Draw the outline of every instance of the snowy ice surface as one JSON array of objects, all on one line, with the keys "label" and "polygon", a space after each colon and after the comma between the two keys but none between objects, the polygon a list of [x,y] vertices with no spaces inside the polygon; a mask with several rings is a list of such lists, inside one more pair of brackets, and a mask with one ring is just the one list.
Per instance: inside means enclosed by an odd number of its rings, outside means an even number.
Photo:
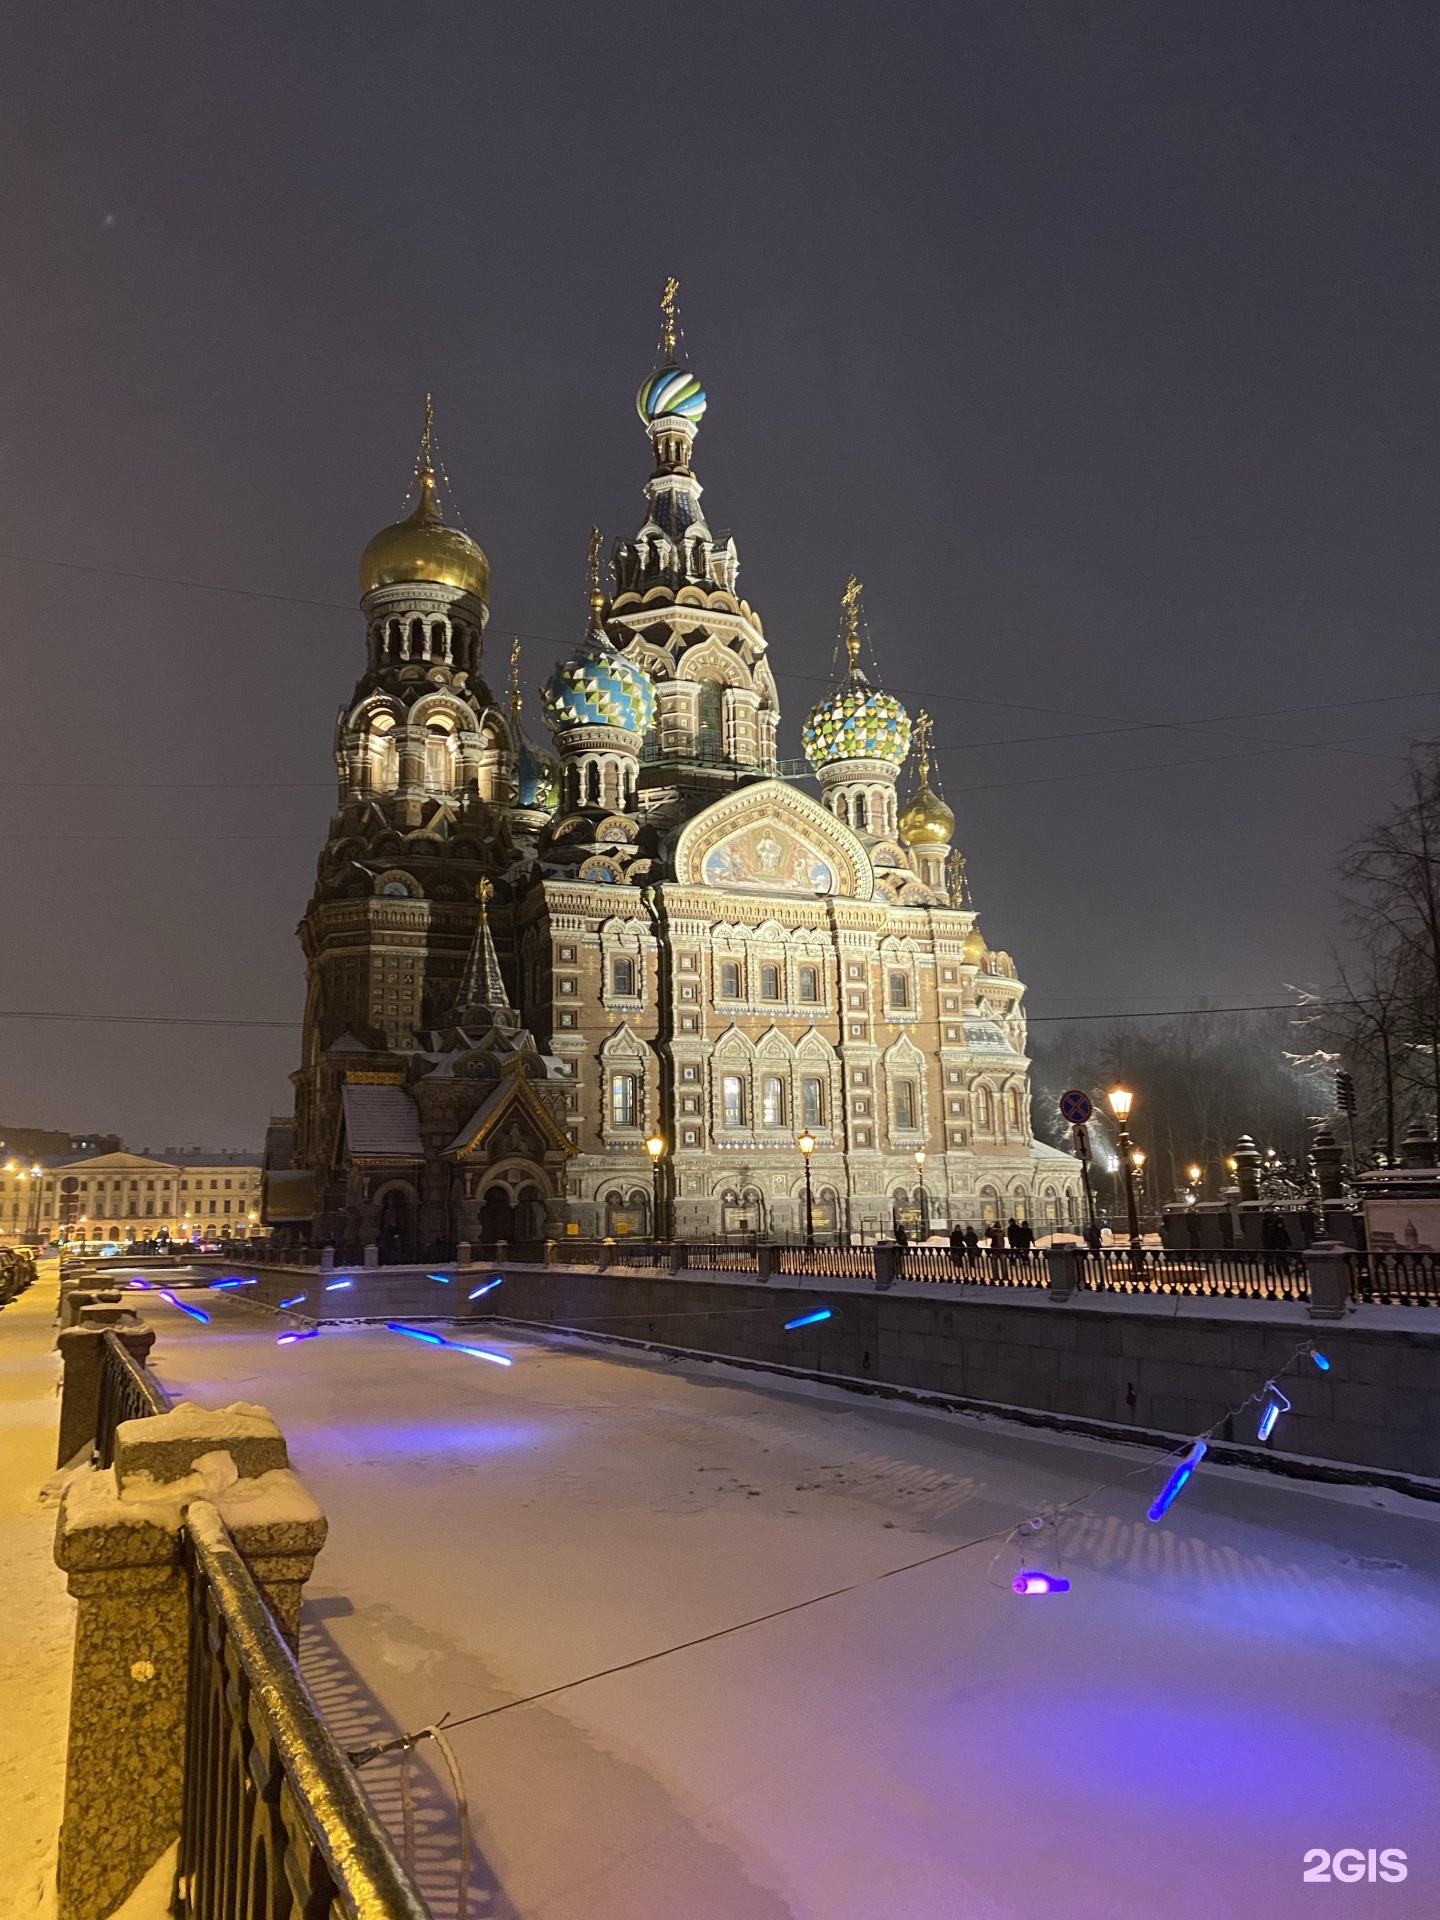
[{"label": "snowy ice surface", "polygon": [[[1292,1915],[1440,1914],[1440,1510],[1403,1497],[1203,1468],[1160,1526],[1143,1517],[1166,1471],[1146,1452],[859,1398],[836,1389],[485,1329],[517,1362],[503,1374],[373,1328],[346,1327],[277,1351],[271,1325],[230,1304],[205,1328],[162,1306],[153,1363],[166,1384],[202,1402],[263,1396],[332,1528],[309,1589],[304,1665],[344,1746],[471,1714],[858,1582],[857,1590],[454,1732],[478,1834],[472,1914],[548,1920],[1280,1920]],[[1008,1586],[1021,1556],[992,1540],[904,1573],[889,1570],[995,1532],[1078,1495],[1072,1518],[1025,1547],[1024,1560],[1068,1575],[1070,1594],[1022,1600]],[[453,1912],[453,1835],[434,1749],[421,1749],[419,1879],[438,1916]],[[1304,1885],[1307,1849],[1405,1849],[1410,1877],[1401,1885]],[[394,1762],[363,1776],[398,1832]]]}]

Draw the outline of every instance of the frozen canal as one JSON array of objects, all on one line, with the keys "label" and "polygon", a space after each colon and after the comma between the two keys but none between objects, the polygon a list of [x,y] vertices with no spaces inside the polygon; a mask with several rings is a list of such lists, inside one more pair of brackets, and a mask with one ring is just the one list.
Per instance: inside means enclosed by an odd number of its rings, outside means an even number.
[{"label": "frozen canal", "polygon": [[[156,1302],[156,1371],[171,1389],[208,1406],[256,1400],[273,1410],[332,1527],[306,1602],[305,1667],[346,1747],[449,1714],[458,1719],[846,1586],[857,1590],[461,1729],[453,1735],[476,1823],[470,1914],[556,1920],[1263,1920],[1292,1915],[1433,1916],[1440,1912],[1440,1510],[1374,1490],[1336,1492],[1204,1468],[1160,1526],[1143,1517],[1163,1477],[1139,1453],[895,1406],[720,1366],[688,1366],[486,1330],[463,1334],[514,1355],[508,1371],[376,1329],[342,1329],[278,1350],[273,1322],[226,1304],[204,1328]],[[1059,1543],[1071,1593],[1023,1600],[1009,1590],[1013,1552],[987,1577],[993,1543],[882,1580],[875,1577],[1079,1496]],[[455,1827],[430,1745],[417,1776],[419,1878],[438,1915],[454,1913]],[[1304,1884],[1303,1855],[1400,1848],[1409,1873],[1402,1883]],[[399,1831],[395,1764],[386,1760],[364,1776]],[[1053,1535],[1034,1557],[1057,1566]]]}]

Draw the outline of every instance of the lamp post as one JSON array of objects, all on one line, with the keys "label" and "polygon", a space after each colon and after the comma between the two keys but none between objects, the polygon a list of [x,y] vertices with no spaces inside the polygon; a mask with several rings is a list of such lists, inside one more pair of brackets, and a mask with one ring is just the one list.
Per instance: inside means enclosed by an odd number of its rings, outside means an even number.
[{"label": "lamp post", "polygon": [[[1124,1177],[1127,1211],[1127,1221],[1132,1254],[1140,1247],[1139,1227],[1135,1188],[1136,1163],[1134,1157],[1136,1150],[1128,1133],[1127,1124],[1133,1103],[1133,1094],[1125,1088],[1117,1087],[1106,1096],[1112,1112],[1119,1124],[1118,1142]],[[1143,1166],[1144,1158],[1143,1152],[1138,1163]]]},{"label": "lamp post", "polygon": [[915,1150],[914,1158],[917,1169],[920,1224],[920,1236],[922,1244],[929,1240],[928,1198],[924,1182],[924,1169],[926,1154],[924,1148]]},{"label": "lamp post", "polygon": [[652,1182],[653,1186],[652,1215],[653,1238],[657,1241],[664,1239],[661,1220],[661,1165],[666,1146],[665,1140],[657,1128],[646,1140],[645,1144],[652,1161]]},{"label": "lamp post", "polygon": [[1187,1169],[1187,1177],[1191,1190],[1192,1201],[1199,1199],[1200,1186],[1203,1176],[1203,1170],[1201,1166],[1192,1164]]},{"label": "lamp post", "polygon": [[798,1145],[803,1157],[805,1180],[805,1217],[806,1247],[811,1251],[814,1247],[813,1210],[813,1195],[811,1158],[817,1143],[815,1138],[807,1128],[799,1137]]}]

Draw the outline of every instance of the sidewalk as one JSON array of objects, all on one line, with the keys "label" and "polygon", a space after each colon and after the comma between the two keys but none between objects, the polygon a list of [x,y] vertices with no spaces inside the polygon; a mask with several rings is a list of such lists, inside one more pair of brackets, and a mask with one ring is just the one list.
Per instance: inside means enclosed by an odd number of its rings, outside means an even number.
[{"label": "sidewalk", "polygon": [[46,1261],[36,1284],[0,1313],[0,1625],[0,1847],[0,1910],[18,1917],[54,1913],[56,1847],[61,1811],[75,1609],[51,1554],[57,1509],[39,1502],[40,1487],[54,1473],[58,1412],[59,1359],[54,1347],[55,1262]]}]

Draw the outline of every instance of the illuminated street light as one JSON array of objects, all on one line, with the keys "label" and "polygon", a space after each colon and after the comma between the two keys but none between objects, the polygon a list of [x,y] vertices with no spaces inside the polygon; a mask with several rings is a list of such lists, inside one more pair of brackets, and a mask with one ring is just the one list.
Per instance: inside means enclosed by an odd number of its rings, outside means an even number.
[{"label": "illuminated street light", "polygon": [[920,1223],[920,1235],[922,1242],[929,1240],[928,1197],[924,1182],[924,1167],[926,1159],[926,1151],[922,1148],[915,1151],[914,1158],[917,1169],[919,1188],[918,1192]]},{"label": "illuminated street light", "polygon": [[661,1163],[666,1150],[666,1142],[657,1127],[645,1141],[646,1149],[652,1160],[652,1179],[653,1185],[652,1218],[654,1238],[658,1240],[662,1238],[661,1218]]},{"label": "illuminated street light", "polygon": [[1133,1102],[1133,1093],[1125,1088],[1118,1087],[1111,1090],[1107,1096],[1108,1103],[1115,1117],[1123,1127],[1128,1120]]},{"label": "illuminated street light", "polygon": [[815,1138],[807,1128],[800,1136],[797,1143],[802,1154],[805,1174],[806,1230],[806,1248],[813,1250],[814,1244],[813,1219],[813,1196],[811,1158],[817,1143]]},{"label": "illuminated street light", "polygon": [[1124,1174],[1128,1225],[1133,1264],[1138,1264],[1140,1257],[1140,1238],[1134,1179],[1135,1173],[1144,1163],[1144,1154],[1134,1146],[1126,1129],[1134,1098],[1131,1090],[1116,1086],[1107,1096],[1112,1112],[1119,1123],[1118,1145]]}]

